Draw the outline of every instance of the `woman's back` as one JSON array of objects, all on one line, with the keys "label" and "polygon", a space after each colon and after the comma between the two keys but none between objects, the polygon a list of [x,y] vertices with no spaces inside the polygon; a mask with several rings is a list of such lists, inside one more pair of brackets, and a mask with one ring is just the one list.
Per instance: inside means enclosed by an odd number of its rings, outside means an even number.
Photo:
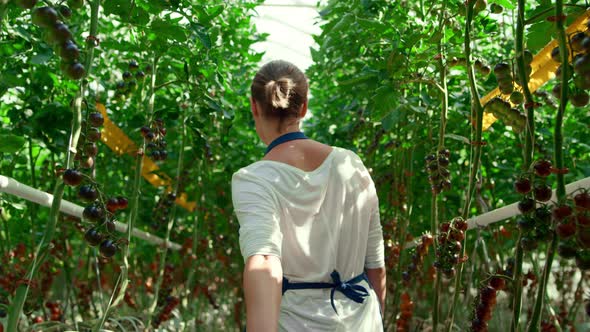
[{"label": "woman's back", "polygon": [[[240,244],[244,258],[254,251],[280,256],[284,276],[291,282],[332,282],[330,275],[336,269],[344,282],[362,273],[364,268],[374,268],[383,266],[383,245],[378,210],[378,201],[373,183],[367,170],[356,154],[341,148],[330,148],[310,140],[286,144],[263,160],[252,164],[236,173],[233,179],[233,189],[237,215],[240,220]],[[341,294],[335,296],[340,315],[336,314],[332,309],[329,290],[304,290],[288,291],[283,297],[280,324],[288,330],[303,328],[310,329],[312,323],[310,315],[320,319],[321,323],[313,328],[340,326],[343,320],[347,322],[342,328],[348,331],[351,323],[362,325],[367,318],[373,325],[378,308],[374,293],[366,303],[360,304],[351,301]],[[276,211],[265,217],[272,222],[259,220],[261,211]],[[256,207],[243,205],[239,201],[251,202],[260,200]],[[315,299],[302,307],[299,302],[304,299]]]},{"label": "woman's back", "polygon": [[278,327],[284,331],[378,331],[382,329],[379,308],[384,305],[386,291],[382,233],[379,221],[378,202],[373,183],[361,160],[351,151],[332,147],[310,140],[300,131],[299,124],[307,112],[308,81],[302,71],[288,61],[276,60],[263,65],[252,80],[250,106],[257,136],[268,146],[264,159],[236,172],[232,179],[232,194],[234,209],[240,224],[240,249],[245,261],[243,278],[248,331],[275,331]]}]

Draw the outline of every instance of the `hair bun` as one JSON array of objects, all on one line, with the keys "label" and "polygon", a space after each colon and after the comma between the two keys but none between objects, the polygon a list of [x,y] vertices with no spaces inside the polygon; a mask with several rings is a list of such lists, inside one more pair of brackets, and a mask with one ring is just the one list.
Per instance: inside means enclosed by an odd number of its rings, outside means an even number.
[{"label": "hair bun", "polygon": [[270,80],[265,86],[265,92],[267,99],[268,104],[272,105],[273,109],[288,109],[290,104],[289,100],[291,96],[296,85],[289,77],[284,77],[277,80]]}]

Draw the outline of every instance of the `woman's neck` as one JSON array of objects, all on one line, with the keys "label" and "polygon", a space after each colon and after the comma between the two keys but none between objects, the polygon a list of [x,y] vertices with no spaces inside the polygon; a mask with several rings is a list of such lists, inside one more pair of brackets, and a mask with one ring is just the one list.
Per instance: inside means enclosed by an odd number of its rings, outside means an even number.
[{"label": "woman's neck", "polygon": [[267,145],[271,144],[274,140],[281,136],[291,132],[296,132],[300,131],[299,124],[300,123],[296,123],[296,124],[289,125],[279,129],[280,130],[274,130],[270,132],[265,135],[264,143]]}]

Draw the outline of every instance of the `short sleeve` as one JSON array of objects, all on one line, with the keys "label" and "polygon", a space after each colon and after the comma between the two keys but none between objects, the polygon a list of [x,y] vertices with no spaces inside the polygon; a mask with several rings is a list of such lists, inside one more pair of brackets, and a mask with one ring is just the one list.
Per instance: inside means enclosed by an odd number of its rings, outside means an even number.
[{"label": "short sleeve", "polygon": [[367,250],[365,260],[365,268],[370,269],[380,268],[385,266],[384,253],[384,243],[382,231],[382,227],[380,221],[379,207],[378,200],[375,200],[376,202],[375,206],[373,207],[369,222],[369,229],[367,246]]},{"label": "short sleeve", "polygon": [[260,179],[243,168],[232,176],[232,197],[234,209],[240,225],[239,232],[239,242],[242,255],[245,261],[248,257],[258,254],[263,255],[272,255],[281,258],[282,236],[280,228],[277,203],[271,189]]}]

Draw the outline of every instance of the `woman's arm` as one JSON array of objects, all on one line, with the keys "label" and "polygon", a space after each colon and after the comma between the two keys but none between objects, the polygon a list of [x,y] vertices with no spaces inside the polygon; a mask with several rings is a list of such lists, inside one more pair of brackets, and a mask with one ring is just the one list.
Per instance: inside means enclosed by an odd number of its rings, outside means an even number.
[{"label": "woman's arm", "polygon": [[384,266],[380,268],[370,269],[366,269],[366,271],[369,281],[375,292],[379,301],[381,308],[382,317],[384,317],[385,312],[384,311],[385,307],[386,287],[386,271]]},{"label": "woman's arm", "polygon": [[246,305],[246,310],[247,332],[265,332],[278,331],[278,325],[280,306],[282,295],[282,280],[283,276],[281,263],[278,257],[270,255],[253,255],[248,258],[245,265],[243,276],[243,283]]}]

